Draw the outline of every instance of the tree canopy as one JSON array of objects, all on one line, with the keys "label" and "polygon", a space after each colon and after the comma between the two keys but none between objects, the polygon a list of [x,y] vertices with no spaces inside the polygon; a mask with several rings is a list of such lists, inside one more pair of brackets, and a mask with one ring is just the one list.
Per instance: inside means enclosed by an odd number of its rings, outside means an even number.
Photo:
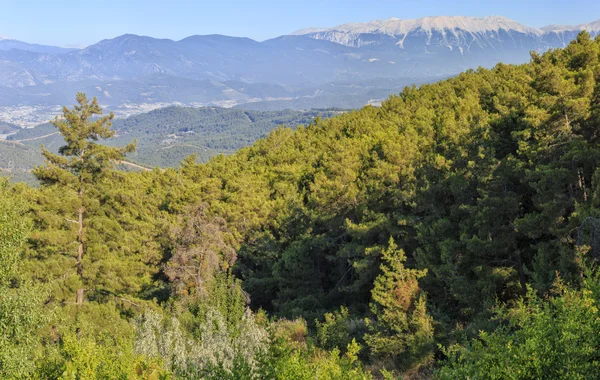
[{"label": "tree canopy", "polygon": [[[471,70],[439,83],[407,88],[377,108],[371,106],[294,129],[282,128],[229,156],[220,155],[203,164],[189,156],[176,168],[125,174],[112,167],[133,147],[115,148],[102,144],[111,137],[110,116],[102,116],[98,104],[78,94],[78,104],[54,122],[67,144],[56,154],[44,151],[48,163],[35,171],[43,185],[38,190],[22,184],[1,187],[0,217],[17,237],[1,247],[0,288],[18,299],[35,287],[43,287],[37,309],[23,303],[24,320],[7,322],[9,333],[24,337],[0,348],[0,370],[17,367],[9,360],[18,349],[25,364],[5,377],[76,378],[329,378],[333,379],[382,378],[597,378],[599,274],[596,268],[600,252],[600,41],[583,32],[566,48],[532,55],[530,64]],[[3,308],[6,297],[0,296],[0,322]],[[34,337],[26,332],[40,324]],[[86,297],[75,297],[84,288]]]}]

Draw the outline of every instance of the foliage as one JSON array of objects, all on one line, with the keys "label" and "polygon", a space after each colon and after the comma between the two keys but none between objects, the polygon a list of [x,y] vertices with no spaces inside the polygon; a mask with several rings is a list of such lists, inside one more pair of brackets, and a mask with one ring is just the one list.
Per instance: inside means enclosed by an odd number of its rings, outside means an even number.
[{"label": "foliage", "polygon": [[169,277],[174,294],[184,295],[189,294],[200,296],[206,296],[207,290],[207,284],[210,284],[216,273],[220,271],[226,271],[232,267],[236,259],[235,250],[225,242],[228,233],[225,219],[217,217],[209,217],[206,212],[207,206],[202,204],[193,209],[188,211],[182,216],[178,226],[173,229],[171,239],[175,244],[172,256],[164,272]]},{"label": "foliage", "polygon": [[155,312],[146,313],[137,320],[137,336],[135,346],[137,352],[147,357],[160,359],[179,377],[187,378],[225,376],[231,376],[241,366],[250,374],[257,372],[258,358],[266,351],[268,335],[264,328],[256,323],[254,314],[246,306],[245,299],[239,283],[230,276],[219,274],[212,279],[202,298],[187,302],[184,306],[188,310],[180,313],[182,322],[173,316],[168,322],[161,315]]},{"label": "foliage", "polygon": [[365,336],[366,342],[371,349],[374,355],[391,359],[392,365],[404,370],[416,368],[432,359],[433,333],[433,322],[426,310],[426,301],[418,284],[418,279],[424,276],[427,272],[404,268],[405,257],[403,251],[399,250],[391,237],[387,249],[382,250],[382,273],[374,281],[372,311],[377,318],[372,332]]},{"label": "foliage", "polygon": [[[598,281],[585,262],[597,262],[597,227],[588,221],[600,218],[600,135],[600,40],[583,33],[566,48],[532,56],[530,64],[472,70],[439,83],[407,88],[378,107],[368,107],[295,129],[278,128],[253,145],[228,156],[217,156],[202,165],[191,155],[178,168],[124,173],[112,167],[125,151],[98,144],[93,137],[109,137],[108,118],[87,119],[100,108],[80,95],[81,105],[65,110],[66,122],[58,122],[68,144],[61,150],[67,157],[45,152],[50,163],[37,171],[44,184],[38,190],[22,184],[2,187],[1,211],[7,214],[2,272],[0,305],[16,298],[21,320],[3,311],[10,333],[19,337],[2,346],[5,353],[22,350],[23,356],[8,354],[14,376],[52,378],[63,376],[167,376],[194,378],[312,378],[427,377],[444,356],[451,358],[438,372],[439,377],[511,377],[520,378],[596,376]],[[18,248],[26,227],[28,218],[34,222],[21,258]],[[35,290],[39,281],[49,289],[49,296],[21,297]],[[79,289],[85,289],[87,302],[72,304]],[[92,125],[102,129],[97,136],[87,134]],[[243,117],[237,109],[230,117]]]},{"label": "foliage", "polygon": [[440,379],[472,378],[483,379],[527,379],[542,378],[565,379],[590,379],[600,377],[600,362],[598,356],[600,341],[597,333],[600,327],[600,317],[597,299],[589,287],[578,290],[570,288],[558,278],[553,289],[553,296],[548,299],[542,299],[530,288],[526,300],[521,300],[513,309],[499,309],[497,318],[508,319],[507,324],[490,333],[480,332],[479,338],[468,343],[465,347],[455,346],[448,349],[449,360],[437,374]]},{"label": "foliage", "polygon": [[357,362],[357,355],[360,347],[354,342],[347,349],[348,353],[344,356],[341,356],[339,350],[335,349],[330,352],[322,351],[317,351],[313,353],[309,351],[295,351],[288,348],[275,345],[271,353],[270,364],[264,373],[266,378],[281,379],[305,380],[314,379],[333,379],[337,380],[372,379],[371,374],[363,370],[359,362]]},{"label": "foliage", "polygon": [[24,217],[25,205],[9,193],[7,181],[0,178],[0,377],[8,379],[29,378],[33,372],[35,364],[35,354],[40,343],[36,332],[42,325],[45,317],[42,311],[43,290],[26,279],[21,277],[19,272],[22,245],[30,228],[30,221]]},{"label": "foliage", "polygon": [[346,307],[342,306],[339,311],[324,314],[324,322],[315,321],[316,327],[316,336],[320,347],[330,350],[336,348],[343,352],[354,339],[364,344],[364,337],[367,330],[367,323],[364,319],[352,318],[349,311]]}]

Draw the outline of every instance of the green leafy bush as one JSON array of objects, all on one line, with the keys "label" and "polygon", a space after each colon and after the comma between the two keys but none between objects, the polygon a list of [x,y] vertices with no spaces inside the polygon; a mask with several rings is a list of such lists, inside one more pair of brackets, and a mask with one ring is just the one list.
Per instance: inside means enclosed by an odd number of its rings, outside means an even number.
[{"label": "green leafy bush", "polygon": [[589,285],[580,290],[570,288],[558,279],[549,298],[540,298],[531,288],[527,295],[527,300],[522,300],[513,308],[501,308],[497,316],[502,320],[506,319],[508,323],[489,333],[481,332],[478,338],[463,346],[452,346],[445,352],[449,357],[448,362],[437,372],[436,377],[440,379],[537,379],[541,378],[562,379],[594,379],[600,377],[600,318],[599,301]]}]

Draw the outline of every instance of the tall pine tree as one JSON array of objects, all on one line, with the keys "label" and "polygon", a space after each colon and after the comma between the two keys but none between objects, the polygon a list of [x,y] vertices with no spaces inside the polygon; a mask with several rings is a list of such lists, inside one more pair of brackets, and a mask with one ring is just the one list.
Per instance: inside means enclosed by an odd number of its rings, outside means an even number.
[{"label": "tall pine tree", "polygon": [[63,107],[63,118],[56,118],[52,123],[59,131],[63,137],[66,144],[58,149],[58,154],[54,154],[42,146],[42,153],[46,161],[46,166],[35,168],[34,173],[43,186],[57,186],[64,192],[74,194],[75,212],[72,219],[66,220],[77,225],[76,241],[77,245],[76,260],[76,269],[81,285],[76,292],[76,304],[80,305],[84,302],[85,282],[84,271],[85,267],[86,213],[89,206],[93,204],[97,195],[94,190],[96,185],[113,167],[115,163],[124,159],[125,154],[135,150],[135,142],[123,148],[108,147],[97,143],[98,139],[108,139],[114,135],[114,131],[110,129],[114,115],[101,116],[103,112],[96,98],[90,102],[85,94],[78,92],[76,99],[78,104],[71,109]]}]

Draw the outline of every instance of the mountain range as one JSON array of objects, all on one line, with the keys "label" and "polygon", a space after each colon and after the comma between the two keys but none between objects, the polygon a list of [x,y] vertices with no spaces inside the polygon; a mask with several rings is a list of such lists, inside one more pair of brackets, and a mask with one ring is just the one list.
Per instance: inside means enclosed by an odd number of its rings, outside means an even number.
[{"label": "mountain range", "polygon": [[444,16],[409,20],[393,19],[341,25],[331,28],[309,28],[262,42],[251,39],[218,35],[193,36],[177,41],[130,34],[102,41],[81,50],[31,44],[7,39],[0,40],[0,120],[21,124],[35,123],[56,113],[59,105],[71,103],[74,92],[83,91],[97,97],[104,106],[126,115],[171,104],[232,106],[241,105],[256,109],[324,107],[356,107],[379,100],[409,84],[426,82],[454,75],[469,68],[489,67],[499,62],[520,63],[527,61],[531,50],[541,52],[566,45],[584,29],[594,36],[600,34],[600,21],[576,26],[552,25],[541,29],[529,27],[503,17],[448,17]]},{"label": "mountain range", "polygon": [[409,20],[393,19],[363,23],[354,23],[341,25],[331,28],[308,28],[292,33],[294,35],[308,36],[314,39],[325,40],[351,47],[389,48],[396,47],[403,51],[426,51],[432,53],[439,49],[451,51],[457,50],[461,55],[473,54],[485,49],[510,50],[545,50],[549,48],[564,47],[584,29],[594,36],[600,32],[600,20],[592,23],[572,26],[564,25],[552,25],[540,29],[526,26],[510,19],[498,16],[478,18],[457,16],[453,17],[441,16]]}]

